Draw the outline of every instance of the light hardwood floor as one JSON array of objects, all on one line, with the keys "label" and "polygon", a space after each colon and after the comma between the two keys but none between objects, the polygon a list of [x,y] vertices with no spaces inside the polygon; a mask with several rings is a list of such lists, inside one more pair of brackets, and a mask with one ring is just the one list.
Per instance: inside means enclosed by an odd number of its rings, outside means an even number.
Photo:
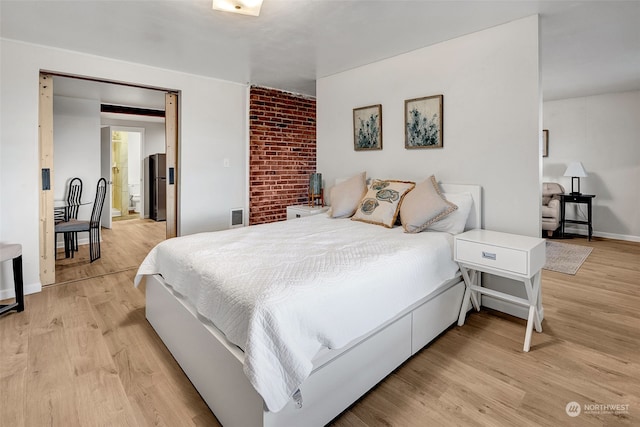
[{"label": "light hardwood floor", "polygon": [[[332,423],[336,426],[597,426],[638,425],[640,421],[640,244],[600,239],[572,239],[563,242],[590,246],[595,249],[575,276],[543,271],[543,300],[545,312],[542,334],[534,333],[531,352],[521,353],[525,321],[489,310],[470,314],[463,328],[454,326],[385,379]],[[26,296],[26,311],[0,317],[0,424],[10,426],[126,426],[217,426],[217,421],[144,318],[144,285],[139,290],[132,286],[135,267],[93,278],[47,287],[40,294]],[[601,407],[591,407],[595,413],[569,417],[564,409],[572,400],[581,405],[628,405],[628,413],[607,414]],[[129,265],[145,256],[147,248],[132,246],[115,264]],[[105,250],[104,258],[113,255]]]},{"label": "light hardwood floor", "polygon": [[[90,264],[89,245],[79,245],[79,251],[75,253],[73,258],[64,258],[64,249],[58,247],[56,257],[56,284],[105,275],[135,268],[140,264],[146,254],[158,243],[164,240],[166,235],[166,222],[158,222],[148,219],[133,219],[124,221],[113,221],[111,229],[102,229],[101,258]],[[80,238],[87,238],[88,233],[79,233]]]}]

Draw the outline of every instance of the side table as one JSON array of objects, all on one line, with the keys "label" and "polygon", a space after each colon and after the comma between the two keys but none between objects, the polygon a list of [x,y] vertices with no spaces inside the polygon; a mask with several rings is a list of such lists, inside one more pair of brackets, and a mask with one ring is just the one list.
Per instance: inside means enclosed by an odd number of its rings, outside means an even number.
[{"label": "side table", "polygon": [[329,207],[325,206],[317,206],[299,205],[287,206],[287,220],[289,220],[309,216],[319,214],[328,211]]},{"label": "side table", "polygon": [[[532,330],[534,326],[537,332],[542,332],[541,271],[546,261],[546,244],[544,239],[486,230],[476,229],[459,234],[454,237],[454,259],[458,264],[462,273],[466,288],[458,321],[459,326],[463,326],[470,301],[476,310],[480,311],[480,300],[478,296],[484,294],[529,308],[523,351],[528,352],[530,348]],[[526,291],[527,299],[522,298],[503,292],[483,287],[480,282],[480,271],[522,282]]]},{"label": "side table", "polygon": [[[588,240],[591,241],[593,231],[592,222],[592,200],[597,196],[586,194],[559,194],[560,200],[560,209],[561,237],[565,236],[565,223],[588,225]],[[565,219],[566,209],[566,203],[586,204],[588,212],[587,217],[587,221],[571,219]]]}]

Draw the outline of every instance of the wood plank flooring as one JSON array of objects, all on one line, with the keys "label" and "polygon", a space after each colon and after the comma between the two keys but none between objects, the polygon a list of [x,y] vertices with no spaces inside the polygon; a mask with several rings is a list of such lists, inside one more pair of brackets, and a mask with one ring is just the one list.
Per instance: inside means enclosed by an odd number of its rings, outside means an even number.
[{"label": "wood plank flooring", "polygon": [[[575,276],[543,271],[543,301],[545,312],[542,334],[533,333],[531,352],[521,353],[525,321],[490,310],[471,313],[463,327],[453,326],[437,340],[417,354],[331,423],[335,426],[620,426],[640,424],[640,244],[602,239],[571,239],[563,242],[591,246],[594,250]],[[0,424],[10,426],[130,426],[218,426],[216,420],[144,317],[144,286],[138,289],[131,286],[136,266],[82,281],[82,273],[66,284],[45,287],[41,293],[26,296],[26,311],[0,317]],[[119,255],[103,249],[103,258],[114,256],[113,265],[129,266],[146,255],[148,247],[132,244]],[[566,405],[574,400],[584,409],[576,418],[567,416]],[[613,414],[597,405],[628,405],[628,410]]]},{"label": "wood plank flooring", "polygon": [[[75,253],[73,258],[64,258],[64,249],[58,247],[56,257],[56,284],[105,275],[138,267],[146,254],[158,243],[166,239],[166,222],[158,222],[148,219],[132,219],[123,221],[113,221],[111,229],[102,229],[101,256],[99,260],[90,263],[89,245],[79,245],[79,251]],[[89,233],[79,233],[80,238],[87,237]]]}]

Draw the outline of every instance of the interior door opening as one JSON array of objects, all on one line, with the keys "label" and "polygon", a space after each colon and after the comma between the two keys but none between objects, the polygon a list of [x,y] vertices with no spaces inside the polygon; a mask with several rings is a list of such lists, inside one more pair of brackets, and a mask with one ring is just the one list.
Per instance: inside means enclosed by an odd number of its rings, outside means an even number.
[{"label": "interior door opening", "polygon": [[[157,134],[162,135],[161,148],[156,146],[155,151],[166,151],[167,146],[172,150],[171,163],[166,166],[177,177],[178,122],[177,117],[178,93],[170,90],[150,88],[73,76],[53,74],[42,72],[40,83],[39,123],[40,129],[40,169],[47,169],[53,183],[56,172],[64,185],[65,177],[81,173],[68,164],[86,162],[84,158],[65,160],[66,169],[62,167],[54,168],[54,138],[53,134],[54,108],[53,97],[60,97],[85,101],[95,99],[101,103],[105,94],[122,94],[130,90],[138,94],[146,92],[158,94],[163,110],[170,110],[169,123],[163,118],[159,118],[161,123],[155,123],[162,128]],[[101,215],[102,227],[108,226],[107,220],[130,215],[141,218],[149,218],[149,213],[145,208],[145,189],[143,166],[145,139],[144,130],[113,126],[115,135],[109,135],[109,147],[110,159],[102,165],[101,129],[97,129],[96,156],[98,164],[95,174],[87,178],[85,188],[94,188],[96,179],[102,175],[113,184],[109,186],[113,193],[109,199],[112,206]],[[42,285],[56,283],[55,266],[56,243],[55,238],[55,225],[53,219],[54,185],[47,189],[40,187],[40,276]],[[171,189],[167,189],[167,196],[171,204],[166,211],[166,236],[171,237],[177,233],[177,181]],[[118,99],[108,98],[109,103],[118,103]],[[126,144],[126,160],[119,156],[124,153]],[[125,120],[136,121],[132,115]],[[154,106],[156,114],[160,107]],[[58,188],[57,194],[65,189]],[[102,121],[98,118],[98,128]],[[108,166],[109,173],[105,174]]]}]

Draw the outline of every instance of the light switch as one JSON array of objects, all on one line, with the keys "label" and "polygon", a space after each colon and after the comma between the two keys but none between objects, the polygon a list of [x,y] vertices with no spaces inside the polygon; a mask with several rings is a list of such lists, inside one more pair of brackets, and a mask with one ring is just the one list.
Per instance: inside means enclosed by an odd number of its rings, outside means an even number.
[{"label": "light switch", "polygon": [[228,158],[224,158],[223,162],[223,166],[226,167],[230,167],[230,162]]}]

